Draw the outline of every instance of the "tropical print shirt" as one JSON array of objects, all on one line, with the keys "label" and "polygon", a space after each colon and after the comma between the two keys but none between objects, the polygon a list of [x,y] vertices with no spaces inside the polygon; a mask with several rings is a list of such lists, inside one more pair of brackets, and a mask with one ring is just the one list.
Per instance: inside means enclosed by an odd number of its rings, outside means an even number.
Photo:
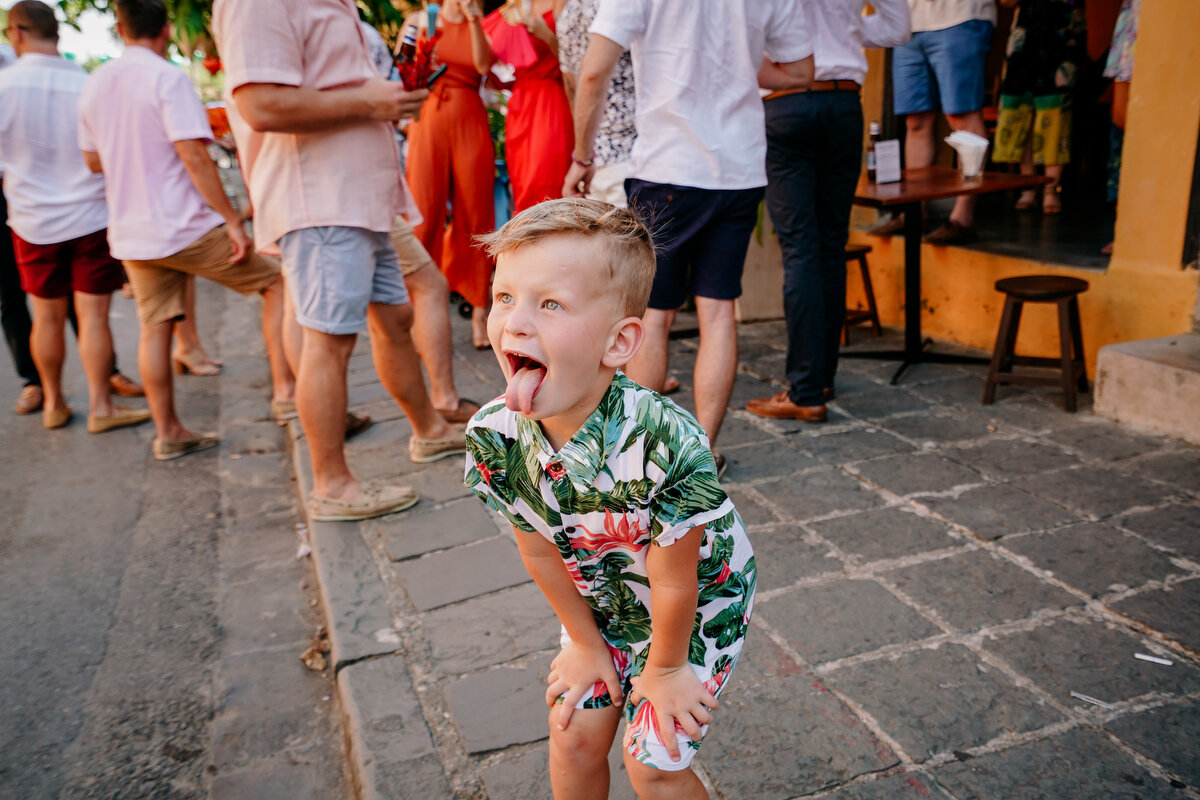
[{"label": "tropical print shirt", "polygon": [[618,372],[596,410],[559,452],[553,452],[538,423],[506,408],[503,396],[485,405],[468,425],[466,485],[519,530],[542,535],[556,546],[577,588],[593,610],[598,627],[611,646],[631,653],[634,676],[641,672],[651,641],[651,603],[646,558],[649,547],[669,545],[695,527],[704,525],[697,575],[699,589],[698,608],[689,650],[689,662],[708,677],[725,677],[739,653],[748,626],[756,579],[755,559],[739,514],[719,484],[708,440],[697,421],[673,402],[637,384]]}]

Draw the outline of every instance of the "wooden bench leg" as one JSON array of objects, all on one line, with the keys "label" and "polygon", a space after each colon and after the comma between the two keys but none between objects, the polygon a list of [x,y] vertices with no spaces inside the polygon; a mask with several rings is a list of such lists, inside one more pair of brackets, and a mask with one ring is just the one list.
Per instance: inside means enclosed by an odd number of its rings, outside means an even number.
[{"label": "wooden bench leg", "polygon": [[982,398],[982,405],[991,405],[994,401],[998,376],[1006,363],[1011,367],[1012,349],[1016,336],[1016,328],[1019,323],[1021,303],[1006,295],[1005,303]]},{"label": "wooden bench leg", "polygon": [[1086,370],[1086,362],[1084,352],[1079,308],[1077,295],[1070,298],[1069,308],[1070,316],[1070,323],[1074,356],[1079,365],[1078,390],[1085,393],[1089,391],[1089,385]]},{"label": "wooden bench leg", "polygon": [[1075,361],[1072,355],[1073,334],[1071,329],[1070,308],[1071,298],[1065,298],[1056,302],[1058,315],[1062,375],[1061,378],[1064,397],[1063,401],[1065,410],[1069,412],[1076,412],[1076,390]]}]

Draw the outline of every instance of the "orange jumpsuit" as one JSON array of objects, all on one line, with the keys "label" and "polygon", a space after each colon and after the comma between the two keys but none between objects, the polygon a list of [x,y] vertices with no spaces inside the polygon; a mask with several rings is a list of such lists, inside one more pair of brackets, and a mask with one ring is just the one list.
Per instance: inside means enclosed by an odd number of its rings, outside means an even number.
[{"label": "orange jumpsuit", "polygon": [[[506,154],[514,202],[514,214],[545,200],[559,198],[574,146],[573,119],[563,85],[559,62],[547,46],[535,37],[531,37],[539,59],[528,67],[517,69],[506,121]],[[552,12],[546,12],[545,19],[551,30],[556,30]]]},{"label": "orange jumpsuit", "polygon": [[485,109],[479,93],[481,81],[471,55],[471,36],[468,24],[443,22],[442,36],[436,45],[435,58],[449,68],[435,84],[416,121],[408,128],[407,182],[424,220],[413,230],[447,278],[450,290],[459,293],[470,305],[486,308],[489,300],[492,262],[482,249],[474,245],[474,237],[494,229],[494,151]]}]

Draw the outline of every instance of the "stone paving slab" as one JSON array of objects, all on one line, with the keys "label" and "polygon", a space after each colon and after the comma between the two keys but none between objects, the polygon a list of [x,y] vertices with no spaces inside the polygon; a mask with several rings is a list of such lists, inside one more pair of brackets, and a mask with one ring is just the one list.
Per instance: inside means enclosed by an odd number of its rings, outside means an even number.
[{"label": "stone paving slab", "polygon": [[742,483],[783,476],[814,467],[823,466],[819,460],[811,455],[793,447],[773,448],[768,459],[763,447],[757,443],[733,447],[720,447],[727,460],[728,470],[725,478],[731,482]]},{"label": "stone paving slab", "polygon": [[980,445],[951,448],[942,451],[950,458],[961,464],[968,464],[984,474],[1002,480],[1060,469],[1080,463],[1078,459],[1058,448],[1036,442],[1019,439],[997,439],[993,438]]},{"label": "stone paving slab", "polygon": [[990,484],[969,489],[951,497],[926,496],[919,499],[923,505],[952,521],[959,523],[978,536],[987,539],[997,539],[1012,534],[1049,528],[1079,519],[1079,514],[1014,486]]},{"label": "stone paving slab", "polygon": [[540,589],[530,581],[489,595],[445,606],[431,611],[423,621],[432,659],[446,675],[458,675],[509,662],[537,652],[550,650],[558,646],[560,625]]},{"label": "stone paving slab", "polygon": [[866,509],[884,505],[885,501],[854,478],[840,471],[831,469],[806,473],[801,481],[787,478],[758,484],[756,488],[759,492],[790,518],[802,520],[826,516],[834,512]]},{"label": "stone paving slab", "polygon": [[1084,466],[1079,469],[1072,469],[1050,474],[1021,478],[1014,481],[1014,485],[1071,509],[1098,517],[1110,516],[1135,507],[1147,507],[1159,505],[1176,493],[1174,489],[1136,475],[1114,468]]},{"label": "stone paving slab", "polygon": [[801,579],[842,570],[842,564],[824,543],[799,538],[797,531],[789,524],[766,530],[755,531],[752,539],[755,551],[758,570],[758,585],[760,590],[775,589],[790,585]]},{"label": "stone paving slab", "polygon": [[796,591],[760,604],[756,611],[774,628],[784,635],[792,647],[809,663],[816,664],[878,649],[883,646],[915,641],[942,633],[940,629],[872,580],[841,580]]},{"label": "stone paving slab", "polygon": [[350,748],[358,768],[362,800],[382,800],[386,798],[449,798],[453,796],[420,706],[410,681],[408,668],[403,656],[394,655],[347,666],[339,675],[339,693],[346,718]]},{"label": "stone paving slab", "polygon": [[1051,431],[1046,438],[1086,457],[1103,461],[1118,461],[1158,450],[1164,446],[1163,438],[1142,434],[1116,426],[1084,421],[1080,424]]},{"label": "stone paving slab", "polygon": [[1200,579],[1194,578],[1162,589],[1143,592],[1111,604],[1112,608],[1119,613],[1130,617],[1159,631],[1190,650],[1195,655],[1200,654]]},{"label": "stone paving slab", "polygon": [[514,543],[508,537],[498,537],[446,551],[440,551],[422,558],[398,563],[395,569],[400,582],[417,608],[426,611],[529,581]]},{"label": "stone paving slab", "polygon": [[1052,573],[1057,577],[1095,597],[1140,586],[1150,581],[1162,581],[1172,577],[1184,577],[1186,570],[1174,564],[1169,556],[1153,549],[1138,539],[1101,523],[1084,523],[1057,529],[1051,532],[1032,534],[1005,539],[1005,548],[1028,558],[1037,566]]},{"label": "stone paving slab", "polygon": [[936,782],[931,776],[918,773],[906,773],[902,772],[869,782],[851,786],[833,792],[825,796],[829,800],[927,800],[946,800],[950,797],[941,791]]},{"label": "stone paving slab", "polygon": [[[1150,773],[1132,758],[1094,731],[1072,730],[1051,741],[1025,745],[935,769],[932,775],[958,800],[990,800],[1001,797],[1011,800],[1041,800],[1045,798],[1086,798],[1090,800],[1176,800],[1189,796],[1180,789],[1173,787],[1165,780]],[[1013,776],[1021,776],[1018,783]]]},{"label": "stone paving slab", "polygon": [[895,658],[870,661],[834,671],[825,680],[855,699],[916,761],[984,745],[1002,735],[1032,731],[1063,720],[1062,715],[1026,689],[1016,686],[1008,676],[981,661],[977,655],[961,645],[949,644],[908,652]]},{"label": "stone paving slab", "polygon": [[1190,450],[1157,454],[1139,459],[1136,466],[1139,474],[1158,480],[1196,495],[1200,496],[1200,454]]},{"label": "stone paving slab", "polygon": [[494,513],[472,496],[440,504],[425,499],[408,513],[387,516],[375,521],[375,530],[383,538],[390,557],[397,561],[437,550],[456,546],[496,536],[499,531],[494,521]]},{"label": "stone paving slab", "polygon": [[1200,702],[1193,699],[1181,703],[1158,707],[1138,713],[1123,715],[1107,723],[1106,728],[1139,753],[1155,761],[1173,776],[1194,789],[1200,785]]},{"label": "stone paving slab", "polygon": [[916,554],[962,545],[961,541],[951,536],[948,526],[936,519],[920,516],[902,505],[811,523],[814,530],[858,561],[867,562]]},{"label": "stone paving slab", "polygon": [[1112,523],[1126,530],[1132,531],[1161,546],[1169,548],[1177,553],[1200,563],[1200,506],[1192,505],[1172,504],[1165,507],[1122,517]]},{"label": "stone paving slab", "polygon": [[821,436],[815,436],[804,440],[804,448],[830,463],[841,464],[912,451],[914,446],[895,436],[884,431],[873,428],[857,428]]},{"label": "stone paving slab", "polygon": [[841,783],[863,774],[888,769],[900,760],[836,695],[827,690],[820,680],[800,669],[785,653],[759,632],[751,630],[742,658],[730,677],[729,690],[723,694],[713,724],[698,755],[721,797],[769,800],[789,798]]},{"label": "stone paving slab", "polygon": [[958,630],[968,631],[1015,620],[1025,619],[1042,610],[1056,611],[1078,605],[1082,602],[1064,590],[1044,582],[1012,563],[985,551],[974,551],[883,573],[882,577],[918,603],[932,609]]},{"label": "stone paving slab", "polygon": [[502,667],[468,675],[451,683],[445,692],[466,752],[475,754],[548,738],[548,708],[545,703],[546,681],[550,659],[548,655],[544,658],[535,658],[525,667]]},{"label": "stone paving slab", "polygon": [[908,495],[916,493],[942,492],[957,486],[982,483],[983,479],[980,474],[938,455],[930,453],[919,453],[884,457],[855,465],[855,471],[873,483],[899,495]]}]

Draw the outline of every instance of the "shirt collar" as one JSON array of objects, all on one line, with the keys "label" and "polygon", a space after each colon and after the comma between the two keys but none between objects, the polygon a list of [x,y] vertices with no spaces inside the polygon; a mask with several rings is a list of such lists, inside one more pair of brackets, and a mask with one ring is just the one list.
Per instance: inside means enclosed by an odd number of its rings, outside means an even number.
[{"label": "shirt collar", "polygon": [[[551,476],[561,468],[574,485],[581,489],[591,487],[618,445],[625,420],[623,412],[623,390],[630,381],[618,370],[600,402],[574,435],[567,441],[559,452],[554,452],[539,423],[518,413],[517,420],[520,439],[530,443],[542,472]],[[536,483],[542,476],[534,473],[534,463],[527,459],[530,476]]]}]

